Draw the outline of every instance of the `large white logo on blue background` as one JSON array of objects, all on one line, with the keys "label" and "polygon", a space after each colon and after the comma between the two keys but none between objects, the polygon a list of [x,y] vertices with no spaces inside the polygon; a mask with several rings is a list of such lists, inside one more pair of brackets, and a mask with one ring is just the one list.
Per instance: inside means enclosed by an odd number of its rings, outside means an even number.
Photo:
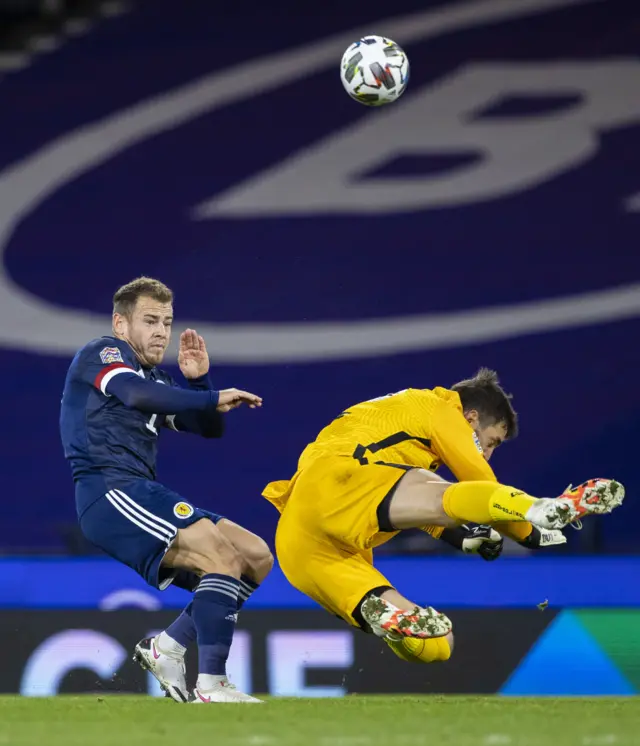
[{"label": "large white logo on blue background", "polygon": [[[290,477],[299,452],[332,417],[354,402],[411,386],[448,385],[485,365],[497,368],[522,417],[522,437],[496,454],[493,464],[502,481],[544,495],[591,476],[616,476],[634,493],[639,395],[635,341],[640,333],[640,258],[637,237],[640,203],[640,58],[634,33],[636,0],[398,0],[391,5],[380,0],[310,14],[305,4],[284,0],[277,19],[267,3],[231,4],[220,17],[207,0],[193,0],[178,11],[172,0],[153,0],[102,24],[0,79],[3,133],[0,139],[0,374],[11,438],[5,439],[5,492],[22,496],[6,546],[59,546],[75,520],[71,479],[58,443],[59,398],[70,356],[91,338],[109,331],[113,289],[140,273],[159,276],[176,292],[176,328],[196,327],[212,353],[214,384],[254,390],[266,399],[262,411],[230,414],[228,436],[215,444],[168,433],[169,451],[161,457],[160,476],[189,503],[223,513],[271,541],[276,515],[260,494],[268,480]],[[412,77],[403,99],[382,111],[360,106],[346,95],[339,81],[339,57],[355,37],[379,32],[397,40],[411,57]],[[600,524],[607,546],[636,545],[633,500]]]},{"label": "large white logo on blue background", "polygon": [[[553,55],[530,40],[530,50],[514,52],[515,22],[576,24],[599,0],[479,0],[450,4],[376,23],[383,32],[409,48],[415,73],[406,100],[383,111],[362,111],[344,96],[335,79],[336,60],[349,41],[371,29],[357,28],[313,43],[258,57],[162,90],[119,109],[115,91],[112,111],[43,142],[0,173],[0,242],[5,252],[5,271],[0,281],[0,344],[67,355],[108,327],[108,291],[138,270],[163,276],[177,288],[179,315],[214,342],[219,362],[279,362],[347,357],[451,346],[637,316],[640,311],[637,255],[631,244],[640,179],[616,175],[630,160],[616,161],[618,133],[640,125],[640,59],[630,53]],[[457,53],[437,57],[444,39]],[[80,284],[76,277],[92,265],[97,268]]]}]

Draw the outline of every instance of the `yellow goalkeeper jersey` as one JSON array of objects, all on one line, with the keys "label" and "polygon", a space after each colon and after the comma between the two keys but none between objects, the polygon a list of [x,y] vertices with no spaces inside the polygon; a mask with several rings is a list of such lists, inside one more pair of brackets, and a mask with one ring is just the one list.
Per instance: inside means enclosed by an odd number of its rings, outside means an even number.
[{"label": "yellow goalkeeper jersey", "polygon": [[[464,417],[460,397],[456,392],[440,387],[432,389],[409,389],[357,404],[346,410],[320,432],[314,442],[308,445],[299,458],[298,472],[320,458],[342,456],[355,458],[362,464],[379,462],[420,467],[433,472],[444,463],[459,481],[497,481],[493,471],[483,456],[480,444],[474,431]],[[282,512],[289,495],[288,482],[272,482],[262,494]]]}]

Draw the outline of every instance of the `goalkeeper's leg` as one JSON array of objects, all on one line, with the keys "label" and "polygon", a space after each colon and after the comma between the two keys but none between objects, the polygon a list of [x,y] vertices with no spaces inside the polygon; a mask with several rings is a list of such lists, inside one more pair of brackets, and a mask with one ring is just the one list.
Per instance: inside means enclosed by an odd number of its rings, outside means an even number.
[{"label": "goalkeeper's leg", "polygon": [[570,488],[557,498],[535,498],[516,488],[493,482],[473,481],[452,484],[423,469],[411,469],[399,482],[395,490],[389,495],[381,508],[388,521],[388,530],[399,530],[429,526],[452,527],[464,522],[483,524],[529,522],[543,529],[559,529],[589,513],[608,513],[622,503],[625,488],[618,482],[605,479],[591,480],[574,489]]}]

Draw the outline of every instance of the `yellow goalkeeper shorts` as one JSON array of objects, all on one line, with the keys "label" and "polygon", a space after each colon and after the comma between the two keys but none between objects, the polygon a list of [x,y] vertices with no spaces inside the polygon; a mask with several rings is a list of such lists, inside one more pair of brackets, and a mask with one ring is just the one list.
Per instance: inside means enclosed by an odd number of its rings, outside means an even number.
[{"label": "yellow goalkeeper shorts", "polygon": [[347,456],[319,459],[296,474],[291,482],[278,482],[268,485],[263,494],[282,510],[276,533],[276,552],[281,569],[291,584],[329,611],[355,626],[360,626],[352,614],[367,593],[375,589],[392,587],[388,580],[373,567],[372,549],[393,537],[398,532],[380,532],[377,512],[381,502],[394,490],[406,470],[379,464],[363,465]]}]

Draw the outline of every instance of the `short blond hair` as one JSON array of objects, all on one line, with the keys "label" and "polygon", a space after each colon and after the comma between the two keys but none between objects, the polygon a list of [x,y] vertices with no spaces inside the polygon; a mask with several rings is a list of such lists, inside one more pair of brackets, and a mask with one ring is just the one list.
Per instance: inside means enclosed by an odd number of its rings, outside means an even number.
[{"label": "short blond hair", "polygon": [[113,312],[130,317],[134,310],[140,297],[149,297],[161,303],[169,303],[173,302],[173,293],[170,288],[160,281],[156,279],[144,276],[141,276],[118,288],[113,297]]}]

